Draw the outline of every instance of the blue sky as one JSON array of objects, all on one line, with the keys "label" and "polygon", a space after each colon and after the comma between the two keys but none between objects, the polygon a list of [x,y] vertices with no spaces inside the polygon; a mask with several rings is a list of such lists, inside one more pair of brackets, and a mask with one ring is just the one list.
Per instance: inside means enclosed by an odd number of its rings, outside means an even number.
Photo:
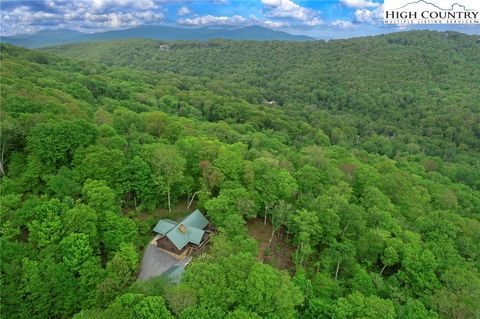
[{"label": "blue sky", "polygon": [[480,26],[464,25],[452,25],[438,26],[432,25],[412,26],[384,25],[382,20],[383,14],[383,1],[373,0],[211,0],[88,0],[63,1],[53,0],[22,1],[0,0],[1,12],[0,33],[4,35],[31,33],[46,29],[68,29],[86,32],[98,32],[138,26],[148,24],[158,24],[183,27],[218,27],[239,27],[253,25],[259,25],[296,34],[303,34],[322,39],[341,38],[370,35],[413,29],[453,30],[473,34],[480,34]]}]

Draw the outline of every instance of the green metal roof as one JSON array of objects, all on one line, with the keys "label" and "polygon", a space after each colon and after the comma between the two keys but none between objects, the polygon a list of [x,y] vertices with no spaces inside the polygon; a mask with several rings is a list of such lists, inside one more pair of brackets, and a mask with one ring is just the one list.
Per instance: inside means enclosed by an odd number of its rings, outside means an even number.
[{"label": "green metal roof", "polygon": [[177,222],[173,221],[169,219],[161,219],[157,224],[154,229],[154,232],[164,235],[168,233],[170,231],[176,226],[177,226]]},{"label": "green metal roof", "polygon": [[200,244],[202,238],[205,231],[194,227],[188,226],[184,224],[186,228],[185,234],[180,231],[180,227],[181,223],[174,228],[166,235],[175,246],[180,250],[182,249],[190,242],[197,245]]},{"label": "green metal roof", "polygon": [[197,228],[189,227],[187,226],[188,235],[189,241],[197,245],[199,245],[200,244],[202,239],[205,232],[206,231]]},{"label": "green metal roof", "polygon": [[173,244],[180,250],[184,248],[188,243],[189,242],[188,235],[188,231],[184,234],[181,232],[178,226],[177,226],[173,229],[166,235]]},{"label": "green metal roof", "polygon": [[[180,250],[184,248],[189,242],[198,245],[200,244],[205,232],[203,229],[210,223],[199,210],[196,210],[178,223],[168,219],[163,219],[158,222],[154,229],[155,232],[164,235]],[[182,233],[179,228],[182,223],[185,227],[187,232]]]},{"label": "green metal roof", "polygon": [[201,212],[197,209],[189,215],[182,221],[180,222],[187,226],[196,227],[194,228],[202,229],[206,227],[209,223],[209,222]]}]

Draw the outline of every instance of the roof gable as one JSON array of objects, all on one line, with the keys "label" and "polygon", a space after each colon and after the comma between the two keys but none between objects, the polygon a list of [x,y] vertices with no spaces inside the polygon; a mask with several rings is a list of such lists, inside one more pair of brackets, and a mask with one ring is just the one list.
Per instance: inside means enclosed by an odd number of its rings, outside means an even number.
[{"label": "roof gable", "polygon": [[161,219],[157,224],[154,229],[154,232],[164,235],[165,235],[175,227],[178,223],[169,219]]},{"label": "roof gable", "polygon": [[166,235],[169,240],[180,250],[182,249],[188,244],[189,240],[188,236],[188,232],[184,233],[180,232],[179,225],[178,225],[174,228]]},{"label": "roof gable", "polygon": [[187,227],[189,241],[194,244],[198,245],[200,244],[202,239],[205,232],[205,231],[200,229],[191,227]]},{"label": "roof gable", "polygon": [[202,229],[206,227],[209,223],[209,222],[203,214],[197,209],[185,218],[184,219],[181,223],[186,225],[187,226],[194,227],[200,229]]}]

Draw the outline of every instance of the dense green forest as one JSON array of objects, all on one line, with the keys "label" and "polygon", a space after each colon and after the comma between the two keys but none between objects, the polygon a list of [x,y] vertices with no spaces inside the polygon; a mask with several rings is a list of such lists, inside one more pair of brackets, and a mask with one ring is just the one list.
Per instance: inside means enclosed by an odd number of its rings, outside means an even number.
[{"label": "dense green forest", "polygon": [[[36,51],[1,44],[1,306],[3,318],[345,318],[480,318],[480,42],[476,36],[424,31],[328,42],[246,42],[220,41],[169,43],[170,50],[159,50],[160,41],[138,40],[62,46]],[[206,252],[194,258],[177,286],[162,277],[136,282],[143,247],[151,240],[159,209],[168,212],[168,197],[175,204],[197,193],[197,205],[219,229]],[[256,218],[264,219],[294,253],[287,270],[271,262],[259,262],[257,241],[248,234],[246,223]]]}]

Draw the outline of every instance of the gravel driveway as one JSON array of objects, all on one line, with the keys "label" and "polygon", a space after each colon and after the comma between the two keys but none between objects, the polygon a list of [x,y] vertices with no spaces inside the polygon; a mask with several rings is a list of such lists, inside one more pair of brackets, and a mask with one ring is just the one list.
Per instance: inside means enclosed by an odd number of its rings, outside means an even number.
[{"label": "gravel driveway", "polygon": [[162,252],[153,244],[149,244],[146,249],[142,261],[140,273],[138,277],[139,280],[145,280],[160,275],[169,269],[170,267],[178,265],[185,266],[192,258],[189,256],[182,260],[178,260],[175,258],[167,254]]}]

